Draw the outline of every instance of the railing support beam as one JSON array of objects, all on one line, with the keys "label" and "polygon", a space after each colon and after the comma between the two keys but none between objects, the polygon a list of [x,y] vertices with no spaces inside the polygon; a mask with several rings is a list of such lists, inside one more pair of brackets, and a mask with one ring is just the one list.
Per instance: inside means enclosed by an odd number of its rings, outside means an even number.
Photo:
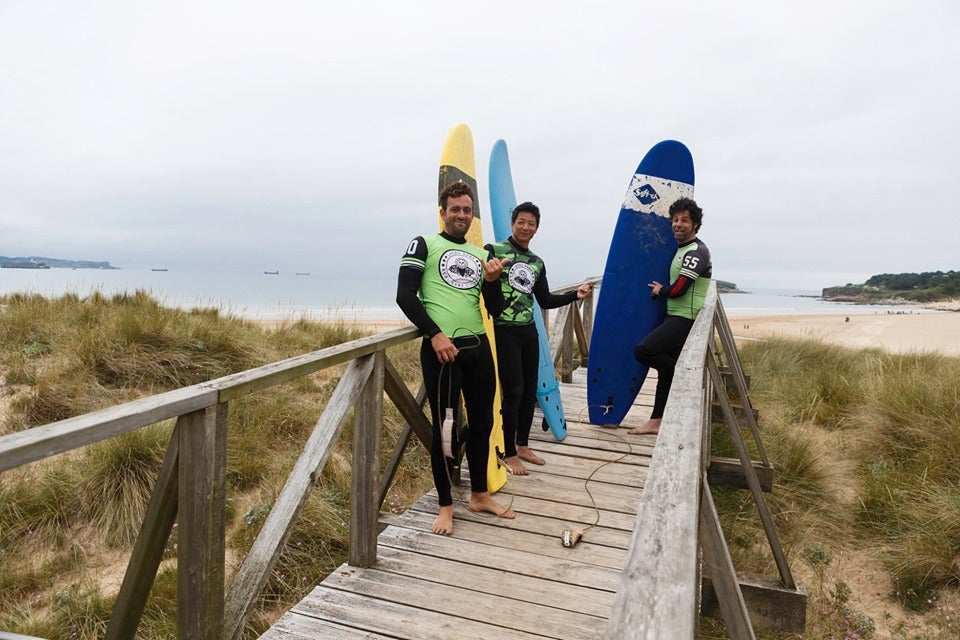
[{"label": "railing support beam", "polygon": [[224,618],[225,528],[224,516],[226,484],[227,424],[227,404],[217,405],[182,416],[178,423],[180,436],[178,566],[178,637],[200,640],[220,640]]}]

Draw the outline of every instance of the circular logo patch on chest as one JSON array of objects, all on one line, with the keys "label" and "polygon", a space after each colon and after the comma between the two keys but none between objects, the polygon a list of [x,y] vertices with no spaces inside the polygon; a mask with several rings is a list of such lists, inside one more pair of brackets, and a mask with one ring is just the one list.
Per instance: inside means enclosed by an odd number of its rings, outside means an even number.
[{"label": "circular logo patch on chest", "polygon": [[447,284],[457,289],[465,290],[477,286],[481,278],[482,272],[482,264],[476,256],[461,250],[449,250],[442,255],[439,264],[440,275]]},{"label": "circular logo patch on chest", "polygon": [[508,274],[508,281],[511,287],[526,294],[531,294],[536,277],[533,269],[526,263],[516,262],[510,268]]}]

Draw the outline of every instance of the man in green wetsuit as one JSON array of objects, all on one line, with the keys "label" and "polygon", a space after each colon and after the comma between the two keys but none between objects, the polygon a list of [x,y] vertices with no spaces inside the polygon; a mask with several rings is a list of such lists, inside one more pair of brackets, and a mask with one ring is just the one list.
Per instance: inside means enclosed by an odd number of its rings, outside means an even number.
[{"label": "man in green wetsuit", "polygon": [[703,306],[712,275],[712,265],[709,249],[696,237],[702,223],[702,209],[691,198],[680,198],[671,205],[669,209],[672,230],[678,245],[678,249],[671,263],[669,288],[655,281],[648,284],[653,298],[657,299],[666,288],[667,296],[667,314],[663,322],[646,336],[635,348],[634,355],[639,362],[657,370],[658,378],[653,409],[649,421],[642,426],[629,430],[629,435],[658,434],[672,381],[677,360],[696,317]]},{"label": "man in green wetsuit", "polygon": [[424,334],[419,355],[433,423],[431,464],[440,507],[432,528],[434,534],[449,535],[453,533],[453,510],[449,460],[442,451],[441,427],[447,407],[457,411],[461,392],[469,419],[466,455],[471,477],[471,495],[468,506],[472,511],[492,513],[500,517],[513,518],[514,513],[494,500],[487,489],[487,465],[490,435],[493,425],[493,407],[497,382],[493,357],[483,324],[480,303],[481,292],[487,310],[494,318],[502,312],[504,300],[498,281],[505,264],[485,250],[468,243],[465,237],[474,220],[473,191],[466,183],[457,182],[444,189],[439,196],[443,229],[440,234],[414,237],[402,258],[398,275],[397,302],[404,313]]},{"label": "man in green wetsuit", "polygon": [[536,401],[539,367],[539,338],[534,319],[534,296],[541,307],[548,309],[562,306],[587,296],[593,288],[591,284],[583,284],[575,291],[562,295],[553,295],[550,291],[544,262],[528,248],[539,227],[540,209],[532,202],[524,202],[513,209],[511,216],[511,236],[504,242],[487,245],[496,257],[509,262],[509,266],[499,277],[505,300],[505,310],[494,320],[499,374],[502,390],[502,413],[505,444],[505,462],[514,475],[529,475],[521,460],[540,465],[544,464],[544,460],[529,448],[529,437]]}]

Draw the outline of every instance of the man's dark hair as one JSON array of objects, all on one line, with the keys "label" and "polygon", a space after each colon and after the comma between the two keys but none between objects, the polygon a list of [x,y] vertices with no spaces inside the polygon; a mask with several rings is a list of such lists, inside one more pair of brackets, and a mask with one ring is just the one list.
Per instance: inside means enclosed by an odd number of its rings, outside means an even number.
[{"label": "man's dark hair", "polygon": [[672,220],[674,214],[684,211],[688,212],[692,221],[695,226],[694,231],[698,231],[702,223],[703,211],[693,199],[685,197],[678,199],[669,206],[669,215]]},{"label": "man's dark hair", "polygon": [[532,214],[535,218],[538,228],[539,226],[541,216],[539,208],[531,202],[527,201],[519,204],[512,210],[511,217],[511,224],[515,222],[520,212],[527,212]]},{"label": "man's dark hair", "polygon": [[458,198],[467,194],[475,204],[475,196],[470,186],[466,182],[458,181],[449,185],[442,190],[439,195],[439,206],[445,211],[447,207],[447,201],[451,198]]}]

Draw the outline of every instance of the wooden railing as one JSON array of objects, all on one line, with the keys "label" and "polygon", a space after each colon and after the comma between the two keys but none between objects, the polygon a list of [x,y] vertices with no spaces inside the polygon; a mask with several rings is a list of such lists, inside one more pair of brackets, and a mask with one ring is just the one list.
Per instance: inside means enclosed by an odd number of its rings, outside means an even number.
[{"label": "wooden railing", "polygon": [[[47,458],[170,419],[177,419],[104,637],[112,640],[133,639],[175,521],[178,525],[177,625],[179,638],[194,640],[235,640],[240,637],[253,606],[274,567],[300,513],[351,413],[354,417],[349,564],[368,568],[376,559],[379,511],[410,438],[415,435],[429,451],[433,430],[423,410],[423,391],[415,398],[387,356],[385,350],[420,337],[418,329],[407,327],[356,340],[221,378],[0,437],[0,472]],[[225,593],[225,523],[228,403],[246,395],[343,363],[347,366],[245,559]],[[592,316],[593,295],[564,309],[555,323],[560,336],[559,353],[572,353],[572,335],[582,335]],[[383,394],[393,402],[406,424],[383,473],[379,473]]]},{"label": "wooden railing", "polygon": [[[719,295],[713,282],[680,356],[639,505],[629,551],[606,635],[610,639],[696,638],[700,615],[714,613],[722,617],[732,638],[754,638],[753,624],[802,633],[805,623],[806,594],[795,584],[762,491],[769,490],[773,470],[761,442],[744,375]],[[719,476],[731,485],[750,489],[778,569],[778,579],[739,574],[734,570],[712,498],[709,482]],[[711,456],[712,409],[716,400],[739,456],[733,464]],[[726,390],[734,386],[741,411],[761,459],[758,463],[751,460],[740,430],[739,420]],[[727,361],[722,371],[717,361],[721,356]]]},{"label": "wooden railing", "polygon": [[[410,326],[338,345],[225,377],[0,437],[0,472],[82,447],[169,419],[177,420],[109,623],[106,639],[133,639],[175,520],[178,524],[178,637],[200,640],[237,640],[347,419],[354,414],[354,428],[349,563],[364,568],[376,561],[378,513],[410,437],[414,435],[429,449],[432,429],[423,411],[423,391],[415,398],[388,358],[385,350],[420,337],[419,331]],[[711,287],[705,308],[696,321],[681,356],[639,508],[630,549],[607,634],[609,638],[694,638],[705,595],[713,592],[733,637],[752,637],[748,602],[777,590],[768,584],[747,590],[744,579],[733,572],[707,484],[719,461],[709,455],[711,399],[724,374],[716,363],[715,335],[719,339],[728,374],[737,390],[762,459],[758,465],[749,460],[745,446],[738,447],[740,464],[728,465],[727,474],[745,482],[755,496],[780,570],[779,587],[787,595],[797,593],[760,491],[768,487],[770,466],[761,444],[736,351],[715,287]],[[229,403],[245,395],[337,365],[347,366],[250,550],[226,593],[225,556],[226,445]],[[576,365],[572,352],[577,345],[581,363],[586,361],[592,325],[593,295],[559,310],[550,332],[550,344],[563,379],[568,380]],[[383,394],[387,394],[407,423],[381,475],[380,444]],[[735,414],[725,394],[717,394],[726,420],[741,445]],[[701,571],[698,551],[702,547],[708,570]]]}]

